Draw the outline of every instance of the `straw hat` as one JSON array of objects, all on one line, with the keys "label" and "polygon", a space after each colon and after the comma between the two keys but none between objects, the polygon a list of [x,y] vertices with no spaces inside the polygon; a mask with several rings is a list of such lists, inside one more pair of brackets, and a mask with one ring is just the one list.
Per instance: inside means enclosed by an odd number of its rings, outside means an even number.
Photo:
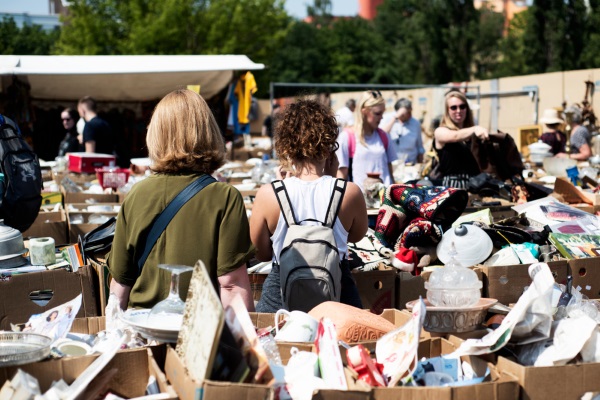
[{"label": "straw hat", "polygon": [[565,122],[559,117],[559,114],[557,110],[553,109],[545,109],[543,113],[542,118],[540,118],[540,122],[544,124],[560,124]]}]

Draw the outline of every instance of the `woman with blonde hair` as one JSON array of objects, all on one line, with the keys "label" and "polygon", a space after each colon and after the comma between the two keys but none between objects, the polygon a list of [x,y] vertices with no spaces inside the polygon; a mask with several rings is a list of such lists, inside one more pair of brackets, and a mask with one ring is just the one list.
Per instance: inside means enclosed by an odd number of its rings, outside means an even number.
[{"label": "woman with blonde hair", "polygon": [[393,141],[390,138],[389,134],[379,128],[379,124],[385,110],[385,100],[379,91],[370,90],[363,93],[354,112],[354,126],[343,129],[338,138],[339,148],[336,153],[339,160],[339,168],[337,176],[344,179],[348,179],[355,183],[364,191],[363,184],[369,173],[378,173],[385,186],[394,184],[392,162],[396,160],[397,156]]},{"label": "woman with blonde hair", "polygon": [[[275,149],[285,169],[293,172],[283,182],[295,219],[303,225],[315,225],[324,221],[329,205],[329,201],[336,186],[336,175],[338,164],[336,155],[338,128],[336,120],[331,109],[313,100],[299,100],[287,106],[280,116],[275,131]],[[278,261],[288,229],[272,185],[263,185],[258,191],[253,205],[250,229],[252,241],[257,249],[256,258],[262,261],[273,261],[273,268],[264,283],[261,298],[257,305],[257,312],[274,312],[283,307]],[[341,302],[361,308],[360,297],[347,263],[347,243],[359,241],[366,233],[368,225],[365,200],[358,186],[352,183],[347,183],[333,227],[336,244],[342,261],[340,266],[342,274],[341,289]]]},{"label": "woman with blonde hair", "polygon": [[[150,228],[155,219],[182,190],[205,175],[210,175],[224,163],[225,149],[222,137],[213,115],[203,98],[191,90],[177,90],[165,96],[156,107],[149,126],[146,140],[154,174],[135,184],[123,203],[118,216],[113,244],[107,262],[112,278],[110,289],[119,299],[121,308],[132,307],[150,308],[168,296],[170,288],[170,272],[158,268],[158,264],[194,265],[200,259],[206,266],[214,286],[225,307],[236,294],[240,294],[249,311],[254,310],[246,264],[252,257],[255,250],[250,240],[248,220],[241,194],[232,186],[218,182],[211,183],[184,204],[166,227],[149,254],[140,272],[137,261],[144,249]],[[179,294],[185,299],[192,274],[181,274]]]},{"label": "woman with blonde hair", "polygon": [[438,172],[443,176],[443,186],[466,189],[469,178],[480,173],[480,168],[471,150],[470,142],[473,137],[484,141],[488,140],[490,135],[486,128],[474,124],[473,114],[466,97],[461,91],[451,91],[445,95],[445,111],[440,126],[434,130],[434,147],[439,157]]}]

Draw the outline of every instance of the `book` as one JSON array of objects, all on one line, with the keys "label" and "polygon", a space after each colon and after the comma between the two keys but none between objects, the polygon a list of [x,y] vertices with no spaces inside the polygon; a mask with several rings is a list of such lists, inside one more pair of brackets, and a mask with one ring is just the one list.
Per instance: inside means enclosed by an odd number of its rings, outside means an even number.
[{"label": "book", "polygon": [[550,233],[549,236],[549,240],[564,257],[568,259],[574,259],[594,257],[600,256],[600,235],[576,234]]},{"label": "book", "polygon": [[584,211],[559,202],[551,196],[545,198],[513,207],[516,212],[524,214],[532,227],[541,229],[545,226],[549,226],[552,231],[558,233],[580,233],[596,235],[600,235],[600,218],[594,215]]}]

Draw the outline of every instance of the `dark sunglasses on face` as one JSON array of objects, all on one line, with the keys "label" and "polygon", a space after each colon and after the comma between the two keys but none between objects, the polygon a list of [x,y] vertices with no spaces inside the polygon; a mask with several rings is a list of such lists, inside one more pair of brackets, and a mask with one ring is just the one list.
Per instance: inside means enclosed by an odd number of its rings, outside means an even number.
[{"label": "dark sunglasses on face", "polygon": [[463,104],[457,105],[455,105],[449,106],[449,109],[453,111],[456,111],[457,109],[464,110],[468,107],[467,106],[464,102]]},{"label": "dark sunglasses on face", "polygon": [[382,96],[380,91],[376,90],[377,91],[372,90],[374,91],[369,91],[372,96],[376,99]]}]

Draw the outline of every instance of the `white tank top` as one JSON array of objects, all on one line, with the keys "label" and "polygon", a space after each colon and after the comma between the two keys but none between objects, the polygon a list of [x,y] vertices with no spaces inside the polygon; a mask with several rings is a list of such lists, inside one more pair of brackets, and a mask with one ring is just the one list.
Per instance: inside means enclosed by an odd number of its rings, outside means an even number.
[{"label": "white tank top", "polygon": [[[291,204],[298,222],[308,219],[315,219],[323,223],[335,185],[335,178],[327,175],[319,178],[313,181],[304,181],[294,177],[288,178],[284,180],[285,187],[288,193]],[[280,211],[276,229],[274,233],[271,237],[273,252],[273,259],[279,264],[279,257],[288,228]],[[348,233],[337,217],[333,227],[337,247],[340,255],[340,259],[347,258],[347,243]],[[316,225],[319,223],[312,221],[305,221],[303,225]]]}]

